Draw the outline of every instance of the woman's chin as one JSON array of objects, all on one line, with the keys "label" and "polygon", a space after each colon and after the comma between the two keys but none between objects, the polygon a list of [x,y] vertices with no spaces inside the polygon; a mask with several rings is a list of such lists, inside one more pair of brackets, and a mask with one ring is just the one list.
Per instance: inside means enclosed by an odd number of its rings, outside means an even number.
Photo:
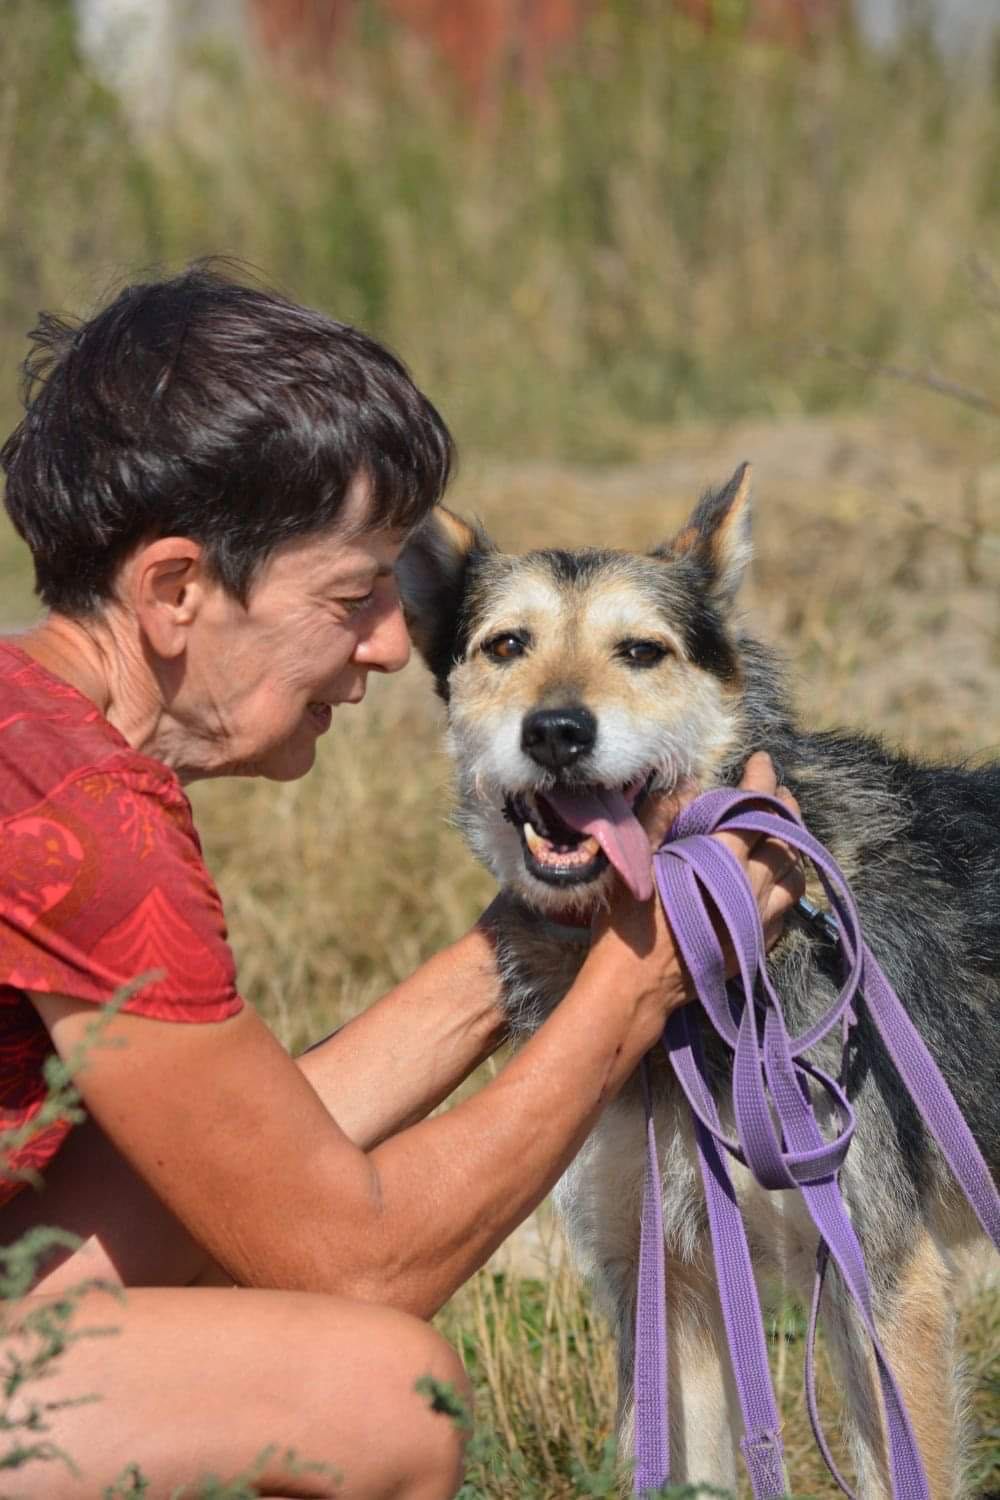
[{"label": "woman's chin", "polygon": [[315,763],[317,738],[316,734],[299,732],[291,738],[271,746],[236,763],[225,773],[245,777],[256,776],[279,782],[286,782],[299,779],[310,771]]},{"label": "woman's chin", "polygon": [[280,747],[260,761],[256,774],[278,782],[286,782],[299,779],[310,771],[315,763],[316,755],[316,747],[314,742],[308,746]]}]

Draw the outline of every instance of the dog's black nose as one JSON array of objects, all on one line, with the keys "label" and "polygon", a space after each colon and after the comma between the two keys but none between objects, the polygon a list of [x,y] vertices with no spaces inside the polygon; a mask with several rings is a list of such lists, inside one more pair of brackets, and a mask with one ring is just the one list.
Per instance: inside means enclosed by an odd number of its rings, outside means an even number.
[{"label": "dog's black nose", "polygon": [[527,715],[523,721],[521,742],[522,748],[535,762],[547,769],[559,770],[567,766],[592,749],[597,738],[597,722],[593,714],[582,706],[548,710],[538,710]]}]

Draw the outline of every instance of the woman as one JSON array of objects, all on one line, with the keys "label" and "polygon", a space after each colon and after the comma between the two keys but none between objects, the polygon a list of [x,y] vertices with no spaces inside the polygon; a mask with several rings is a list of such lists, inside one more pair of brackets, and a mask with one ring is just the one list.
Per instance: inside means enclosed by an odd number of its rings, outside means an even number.
[{"label": "woman", "polygon": [[[47,1400],[98,1391],[103,1402],[55,1411],[50,1432],[80,1471],[33,1464],[17,1475],[25,1495],[92,1496],[134,1459],[161,1495],[205,1472],[235,1474],[269,1441],[278,1451],[258,1484],[263,1496],[449,1497],[460,1483],[461,1437],[413,1391],[421,1373],[467,1388],[459,1361],[426,1321],[540,1201],[685,994],[683,968],[656,902],[638,904],[623,888],[595,927],[591,953],[567,1000],[494,1081],[447,1113],[425,1118],[503,1039],[489,917],[335,1035],[293,1062],[239,996],[219,899],[203,863],[182,784],[224,774],[293,779],[307,773],[335,708],[362,701],[369,672],[400,671],[410,649],[392,572],[408,533],[442,495],[453,455],[448,431],[397,361],[370,338],[278,297],[197,266],[171,281],[131,287],[79,329],[43,318],[28,367],[25,419],[3,448],[8,511],[32,554],[45,620],[0,646],[0,1099],[8,1125],[38,1110],[46,1054],[75,1055],[100,1004],[141,976],[90,1049],[79,1082],[88,1122],[43,1131],[14,1164],[41,1172],[43,1194],[9,1180],[0,1212],[4,1244],[38,1223],[57,1223],[81,1237],[81,1248],[43,1266],[25,1308],[92,1275],[131,1289],[123,1305],[91,1293],[84,1310],[121,1329],[116,1339],[73,1343],[45,1388]],[[769,931],[796,897],[798,879],[784,846],[729,840],[748,868]],[[342,1475],[296,1474],[281,1454],[290,1448]],[[745,785],[775,791],[766,756],[748,767]],[[662,805],[648,815],[654,838],[676,811]]]}]

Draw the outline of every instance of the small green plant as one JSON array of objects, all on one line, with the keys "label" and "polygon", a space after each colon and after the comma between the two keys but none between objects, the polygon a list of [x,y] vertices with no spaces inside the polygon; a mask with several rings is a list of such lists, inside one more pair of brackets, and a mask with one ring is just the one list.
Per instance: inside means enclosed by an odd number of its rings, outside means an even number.
[{"label": "small green plant", "polygon": [[[31,1462],[60,1462],[76,1472],[72,1457],[48,1437],[51,1417],[62,1408],[101,1399],[91,1394],[65,1402],[45,1399],[44,1378],[72,1344],[82,1338],[114,1336],[114,1326],[78,1326],[78,1312],[89,1291],[102,1290],[122,1299],[122,1289],[93,1277],[36,1304],[21,1304],[52,1249],[76,1250],[79,1238],[58,1227],[37,1226],[0,1251],[0,1434],[0,1471],[19,1469]],[[24,1125],[0,1133],[0,1178],[41,1186],[37,1173],[14,1165],[15,1153],[50,1126],[62,1121],[75,1126],[86,1118],[74,1080],[116,1013],[134,991],[157,975],[147,974],[122,987],[92,1020],[78,1046],[65,1059],[54,1053],[43,1064],[46,1093],[40,1109]]]},{"label": "small green plant", "polygon": [[[43,1262],[53,1248],[77,1249],[78,1238],[59,1228],[38,1226],[0,1252],[0,1337],[4,1338],[0,1360],[0,1443],[0,1471],[18,1469],[31,1462],[61,1462],[74,1471],[73,1458],[48,1437],[51,1416],[66,1405],[98,1399],[91,1395],[72,1402],[45,1400],[43,1380],[71,1343],[81,1338],[113,1334],[113,1328],[79,1328],[74,1321],[85,1293],[99,1286],[116,1293],[117,1289],[90,1279],[13,1317],[8,1309],[28,1292]],[[39,1112],[23,1126],[0,1133],[0,1177],[37,1180],[37,1175],[10,1166],[11,1154],[53,1123],[65,1120],[76,1125],[84,1116],[72,1078],[87,1049],[81,1049],[80,1055],[67,1063],[54,1054],[45,1063],[47,1094]]]},{"label": "small green plant", "polygon": [[[226,1481],[208,1473],[191,1484],[183,1485],[171,1492],[170,1500],[259,1500],[259,1481],[268,1466],[281,1451],[276,1444],[265,1448],[240,1475]],[[139,1465],[131,1463],[111,1485],[103,1490],[101,1500],[141,1500],[152,1492],[151,1482]],[[293,1450],[286,1450],[281,1456],[282,1467],[293,1476],[318,1475],[335,1478],[328,1465],[302,1461]]]},{"label": "small green plant", "polygon": [[[86,1292],[103,1285],[104,1290],[116,1290],[95,1281],[83,1282],[54,1299],[47,1299],[11,1321],[6,1315],[0,1323],[4,1347],[0,1370],[0,1431],[9,1446],[0,1453],[0,1471],[18,1469],[33,1461],[58,1462],[77,1472],[71,1456],[47,1436],[53,1414],[66,1407],[100,1400],[96,1395],[58,1401],[45,1400],[43,1380],[71,1344],[83,1338],[114,1335],[114,1326],[80,1328],[75,1321]],[[22,1266],[30,1264],[55,1243],[73,1246],[73,1237],[42,1229],[24,1237],[10,1252]]]}]

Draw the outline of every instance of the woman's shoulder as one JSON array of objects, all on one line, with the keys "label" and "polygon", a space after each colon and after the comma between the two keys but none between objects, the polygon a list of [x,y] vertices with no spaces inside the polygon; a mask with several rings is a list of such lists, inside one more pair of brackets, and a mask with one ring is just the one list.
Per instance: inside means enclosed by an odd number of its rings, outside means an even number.
[{"label": "woman's shoulder", "polygon": [[18,646],[15,640],[0,638],[0,823],[70,792],[78,793],[87,783],[95,790],[125,783],[161,801],[176,814],[187,815],[189,805],[173,771],[132,749],[97,707],[74,687],[48,671]]},{"label": "woman's shoulder", "polygon": [[221,901],[204,861],[186,795],[172,770],[132,749],[90,701],[6,642],[0,642],[0,831],[5,855],[0,865],[0,990],[35,991],[103,1002],[140,975],[157,975],[125,1003],[125,1008],[166,1019],[211,1021],[240,1009]]}]

